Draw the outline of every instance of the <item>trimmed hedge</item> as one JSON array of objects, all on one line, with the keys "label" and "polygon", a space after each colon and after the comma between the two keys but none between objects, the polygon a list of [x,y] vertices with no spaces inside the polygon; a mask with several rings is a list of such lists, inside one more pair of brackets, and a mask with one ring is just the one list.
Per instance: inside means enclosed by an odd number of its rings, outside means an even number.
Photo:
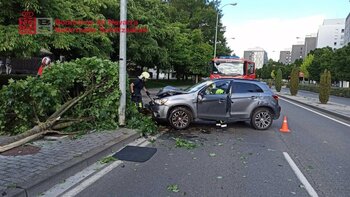
[{"label": "trimmed hedge", "polygon": [[[330,94],[334,96],[338,96],[343,97],[350,98],[350,88],[341,88],[331,87],[331,91]],[[299,88],[300,90],[304,90],[314,92],[319,93],[319,85],[311,85],[299,84]]]}]

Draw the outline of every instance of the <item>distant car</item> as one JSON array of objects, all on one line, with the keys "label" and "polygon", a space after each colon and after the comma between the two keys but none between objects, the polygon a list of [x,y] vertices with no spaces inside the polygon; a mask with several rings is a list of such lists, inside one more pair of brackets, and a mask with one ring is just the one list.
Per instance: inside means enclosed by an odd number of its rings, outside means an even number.
[{"label": "distant car", "polygon": [[202,120],[234,122],[239,121],[250,121],[252,127],[259,130],[267,130],[272,124],[273,120],[279,118],[281,109],[278,102],[278,96],[274,94],[266,84],[266,83],[254,80],[230,79],[216,79],[202,82],[183,90],[174,87],[168,86],[160,90],[153,101],[149,102],[149,107],[152,112],[155,119],[159,121],[167,121],[174,129],[186,129],[193,121]]}]

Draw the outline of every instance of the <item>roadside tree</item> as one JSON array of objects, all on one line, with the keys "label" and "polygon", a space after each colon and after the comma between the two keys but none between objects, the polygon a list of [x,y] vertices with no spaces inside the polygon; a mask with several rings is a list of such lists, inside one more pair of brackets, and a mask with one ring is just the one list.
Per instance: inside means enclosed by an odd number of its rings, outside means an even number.
[{"label": "roadside tree", "polygon": [[277,92],[280,92],[281,91],[282,83],[282,70],[280,69],[278,69],[275,79],[275,87]]},{"label": "roadside tree", "polygon": [[319,101],[323,104],[327,104],[328,100],[329,102],[329,98],[331,87],[331,74],[329,70],[328,72],[326,68],[323,73],[324,74],[321,74],[319,90]]},{"label": "roadside tree", "polygon": [[290,83],[290,92],[292,96],[293,96],[297,95],[299,83],[299,68],[295,67],[292,70],[291,74],[289,75],[291,76]]}]

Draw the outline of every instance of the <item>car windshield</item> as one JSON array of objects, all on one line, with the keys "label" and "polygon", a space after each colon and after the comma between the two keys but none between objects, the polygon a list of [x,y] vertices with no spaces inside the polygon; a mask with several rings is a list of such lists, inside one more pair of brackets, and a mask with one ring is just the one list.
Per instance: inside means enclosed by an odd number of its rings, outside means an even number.
[{"label": "car windshield", "polygon": [[187,93],[192,93],[197,91],[205,86],[209,85],[209,84],[213,82],[211,81],[205,81],[200,83],[199,83],[184,89],[184,91],[189,92]]},{"label": "car windshield", "polygon": [[224,62],[217,64],[218,63],[214,63],[214,73],[217,72],[218,74],[234,76],[241,75],[245,74],[244,73],[244,69],[243,62]]}]

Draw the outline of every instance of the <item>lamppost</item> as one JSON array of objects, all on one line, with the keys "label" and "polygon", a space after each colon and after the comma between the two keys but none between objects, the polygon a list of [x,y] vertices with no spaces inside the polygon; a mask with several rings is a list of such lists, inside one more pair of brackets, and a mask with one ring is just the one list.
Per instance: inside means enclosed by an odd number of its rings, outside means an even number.
[{"label": "lamppost", "polygon": [[228,5],[235,6],[238,4],[236,3],[229,3],[231,4],[226,4],[222,6],[222,7],[218,9],[216,20],[215,34],[214,49],[214,58],[216,57],[216,53],[217,37],[218,21],[219,17],[219,11],[224,8],[224,7]]}]

